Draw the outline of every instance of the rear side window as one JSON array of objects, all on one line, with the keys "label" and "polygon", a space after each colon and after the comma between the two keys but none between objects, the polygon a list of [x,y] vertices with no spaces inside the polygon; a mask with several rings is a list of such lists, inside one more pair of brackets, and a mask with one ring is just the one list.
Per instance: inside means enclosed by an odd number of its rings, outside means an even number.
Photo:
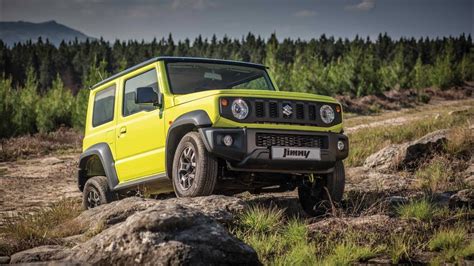
[{"label": "rear side window", "polygon": [[142,111],[150,111],[158,108],[152,104],[139,104],[135,103],[137,88],[142,87],[152,87],[155,92],[159,92],[156,69],[152,69],[139,75],[129,79],[125,82],[123,104],[123,117]]},{"label": "rear side window", "polygon": [[94,101],[93,114],[92,125],[95,127],[111,121],[113,120],[114,116],[115,89],[115,85],[107,88],[101,91],[96,93]]}]

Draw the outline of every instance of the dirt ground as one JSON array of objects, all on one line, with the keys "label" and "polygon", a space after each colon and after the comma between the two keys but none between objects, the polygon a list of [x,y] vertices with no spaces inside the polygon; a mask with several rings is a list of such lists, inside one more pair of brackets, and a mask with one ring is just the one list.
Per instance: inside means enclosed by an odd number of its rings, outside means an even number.
[{"label": "dirt ground", "polygon": [[[81,195],[76,185],[76,171],[79,152],[63,152],[57,153],[53,152],[46,156],[7,162],[0,162],[0,227],[8,219],[20,214],[30,213],[48,206],[57,201],[64,198],[75,198],[80,199]],[[439,113],[458,111],[462,110],[469,106],[474,106],[474,99],[447,101],[441,101],[408,109],[397,111],[383,112],[377,115],[369,116],[356,116],[346,119],[346,132],[352,132],[370,127],[389,125],[402,125],[414,120],[434,118]],[[298,205],[296,191],[284,193],[277,193],[254,196],[247,193],[239,196],[251,201],[262,202],[270,200],[284,205],[288,212],[301,212]],[[351,173],[355,169],[348,169],[347,185],[348,191],[360,181],[351,180]]]}]

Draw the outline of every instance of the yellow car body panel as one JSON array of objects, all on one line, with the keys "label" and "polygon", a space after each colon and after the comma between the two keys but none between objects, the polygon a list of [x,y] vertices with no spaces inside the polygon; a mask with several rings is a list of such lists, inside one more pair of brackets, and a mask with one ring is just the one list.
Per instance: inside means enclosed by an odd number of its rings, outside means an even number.
[{"label": "yellow car body panel", "polygon": [[[142,179],[152,176],[165,174],[166,168],[166,142],[168,131],[174,121],[184,114],[201,109],[206,112],[212,123],[212,127],[227,128],[251,128],[330,132],[338,133],[342,132],[342,123],[329,127],[308,126],[289,124],[261,123],[241,123],[221,117],[219,112],[220,108],[219,101],[220,97],[254,97],[311,101],[337,103],[335,99],[331,97],[298,92],[251,90],[242,89],[226,90],[213,90],[181,95],[173,95],[170,90],[164,61],[158,61],[143,66],[133,71],[129,72],[91,90],[89,100],[86,120],[85,135],[83,142],[83,152],[98,143],[107,143],[112,153],[119,184]],[[122,113],[122,106],[125,81],[151,69],[156,69],[159,89],[163,96],[162,107],[151,111],[143,111],[124,117]],[[96,127],[92,127],[92,109],[93,111],[95,94],[115,84],[114,119],[111,121]]]}]

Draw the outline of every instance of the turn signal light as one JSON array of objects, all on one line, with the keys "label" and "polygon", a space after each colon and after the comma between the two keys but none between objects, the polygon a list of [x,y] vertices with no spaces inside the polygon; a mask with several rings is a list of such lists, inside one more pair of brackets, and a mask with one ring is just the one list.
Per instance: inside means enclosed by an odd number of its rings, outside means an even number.
[{"label": "turn signal light", "polygon": [[340,105],[336,105],[335,109],[337,113],[340,113],[341,112],[341,108]]},{"label": "turn signal light", "polygon": [[220,100],[221,106],[226,107],[228,106],[229,102],[227,99],[223,98],[221,99]]}]

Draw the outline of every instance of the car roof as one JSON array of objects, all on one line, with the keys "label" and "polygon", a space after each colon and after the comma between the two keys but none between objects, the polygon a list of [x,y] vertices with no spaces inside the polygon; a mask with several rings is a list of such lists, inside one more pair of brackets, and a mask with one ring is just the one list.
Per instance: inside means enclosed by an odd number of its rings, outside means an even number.
[{"label": "car roof", "polygon": [[120,77],[126,74],[143,67],[150,64],[158,61],[173,62],[189,62],[210,63],[223,64],[227,64],[252,67],[265,69],[267,67],[261,64],[240,61],[228,60],[217,59],[194,57],[183,57],[163,56],[159,56],[161,57],[156,57],[143,62],[122,71],[107,78],[96,84],[90,88],[91,90]]}]

